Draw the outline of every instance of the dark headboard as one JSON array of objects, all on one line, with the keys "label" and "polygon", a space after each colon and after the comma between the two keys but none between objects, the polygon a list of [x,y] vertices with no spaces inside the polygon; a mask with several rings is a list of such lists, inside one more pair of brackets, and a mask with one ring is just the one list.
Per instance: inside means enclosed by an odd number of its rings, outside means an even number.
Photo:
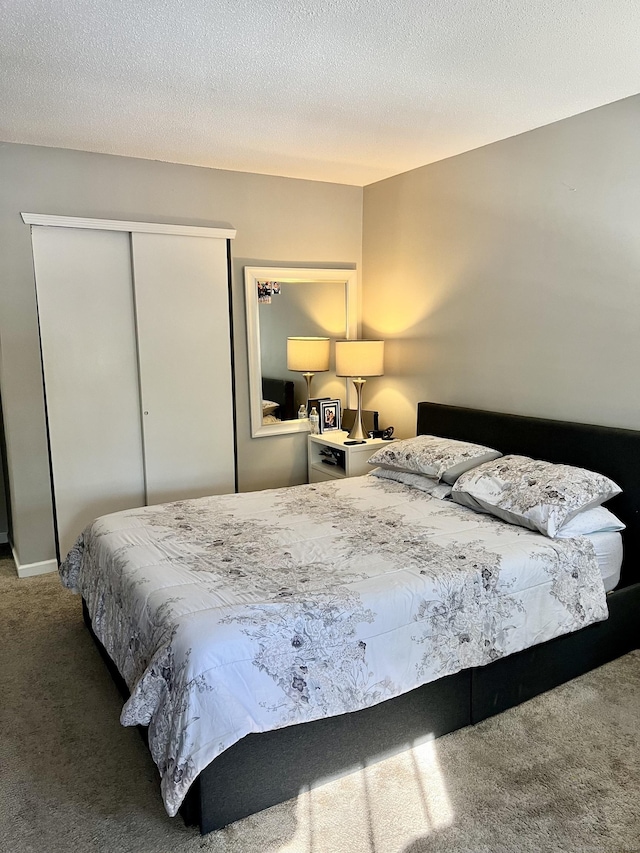
[{"label": "dark headboard", "polygon": [[430,434],[481,443],[499,450],[504,454],[519,454],[554,462],[560,462],[583,467],[607,475],[623,488],[623,493],[606,504],[628,527],[623,534],[625,554],[620,585],[640,582],[640,432],[624,429],[519,416],[425,402],[418,405],[417,434]]},{"label": "dark headboard", "polygon": [[274,414],[281,420],[290,420],[295,418],[296,414],[294,398],[294,382],[290,380],[262,378],[262,395],[264,399],[279,403],[279,408]]}]

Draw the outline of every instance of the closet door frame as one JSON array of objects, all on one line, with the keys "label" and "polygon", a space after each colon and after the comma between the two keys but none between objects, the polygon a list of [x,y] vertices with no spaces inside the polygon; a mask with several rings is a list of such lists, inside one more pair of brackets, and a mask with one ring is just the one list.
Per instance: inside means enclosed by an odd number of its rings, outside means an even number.
[{"label": "closet door frame", "polygon": [[141,222],[133,221],[97,219],[56,215],[28,213],[24,212],[20,215],[26,224],[73,228],[85,228],[97,230],[105,230],[146,233],[171,234],[190,236],[196,236],[230,240],[235,238],[236,230],[229,227],[205,226],[193,226],[177,224]]}]

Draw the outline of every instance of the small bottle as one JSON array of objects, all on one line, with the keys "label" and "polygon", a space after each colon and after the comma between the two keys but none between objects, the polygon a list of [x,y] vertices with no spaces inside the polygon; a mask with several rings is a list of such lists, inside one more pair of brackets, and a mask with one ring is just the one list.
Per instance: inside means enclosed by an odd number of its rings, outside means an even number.
[{"label": "small bottle", "polygon": [[306,419],[307,417],[307,410],[305,405],[301,404],[299,408],[298,413],[297,415],[298,419]]},{"label": "small bottle", "polygon": [[319,434],[319,416],[315,407],[313,407],[309,416],[310,428],[310,433],[314,435]]}]

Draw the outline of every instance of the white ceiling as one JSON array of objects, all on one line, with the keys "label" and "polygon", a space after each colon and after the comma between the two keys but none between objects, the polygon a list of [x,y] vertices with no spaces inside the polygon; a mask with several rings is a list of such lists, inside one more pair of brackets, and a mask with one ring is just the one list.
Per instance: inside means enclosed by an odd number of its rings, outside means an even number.
[{"label": "white ceiling", "polygon": [[636,0],[395,0],[155,0],[3,0],[0,21],[0,139],[223,168],[363,185],[640,92],[640,3]]}]

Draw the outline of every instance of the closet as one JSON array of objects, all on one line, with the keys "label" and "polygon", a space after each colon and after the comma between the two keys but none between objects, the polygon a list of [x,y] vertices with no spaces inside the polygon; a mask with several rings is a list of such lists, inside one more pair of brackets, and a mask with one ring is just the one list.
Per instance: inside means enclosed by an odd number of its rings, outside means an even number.
[{"label": "closet", "polygon": [[43,371],[55,523],[59,556],[63,559],[85,526],[97,516],[123,509],[236,490],[229,289],[228,240],[236,234],[233,230],[43,216],[22,214],[31,227]]}]

